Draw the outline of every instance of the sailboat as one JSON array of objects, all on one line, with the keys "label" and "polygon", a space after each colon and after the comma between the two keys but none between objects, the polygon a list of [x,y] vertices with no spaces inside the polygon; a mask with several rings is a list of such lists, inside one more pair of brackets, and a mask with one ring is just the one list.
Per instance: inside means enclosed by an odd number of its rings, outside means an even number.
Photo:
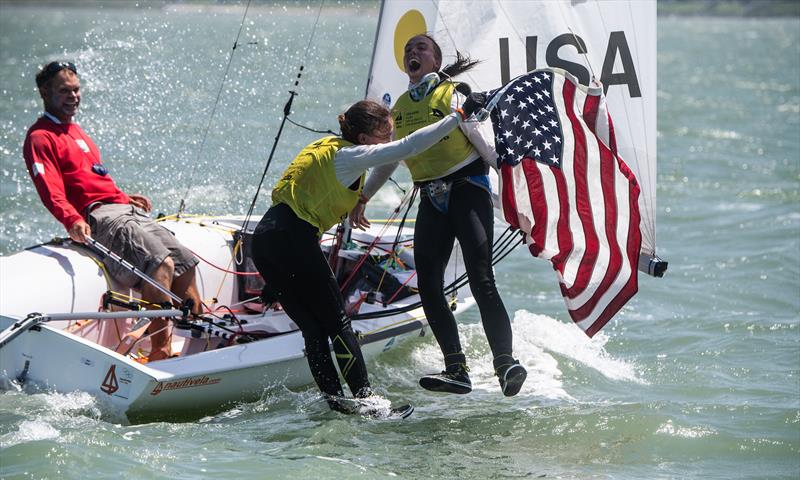
[{"label": "sailboat", "polygon": [[[102,253],[60,238],[0,259],[0,380],[5,388],[67,392],[78,390],[92,394],[107,414],[133,422],[203,415],[234,403],[258,399],[266,389],[281,385],[291,389],[312,383],[298,328],[280,308],[259,298],[260,284],[240,240],[252,233],[246,216],[191,217],[183,214],[163,219],[161,224],[201,258],[197,277],[201,296],[208,304],[208,314],[194,319],[179,311],[159,312],[173,318],[173,351],[180,352],[175,358],[145,363],[148,339],[131,335],[149,314],[138,309],[136,291],[120,292],[102,268]],[[610,110],[617,120],[619,148],[641,182],[642,246],[639,268],[653,275],[663,274],[664,263],[655,255],[655,1],[603,1],[393,1],[382,2],[366,96],[391,105],[407,85],[401,62],[405,40],[418,33],[431,32],[440,40],[447,56],[459,50],[485,61],[465,78],[475,90],[490,90],[508,82],[515,75],[545,64],[571,70],[582,81],[591,82],[591,65],[603,65],[599,77],[606,86]],[[367,232],[328,232],[322,239],[323,249],[338,256],[338,275],[367,361],[410,338],[426,335],[427,326],[416,291],[413,257],[413,228],[377,221]],[[474,304],[461,269],[453,262],[446,277],[451,279],[452,307],[460,313]],[[501,260],[517,243],[512,231],[495,241],[495,261]]]}]

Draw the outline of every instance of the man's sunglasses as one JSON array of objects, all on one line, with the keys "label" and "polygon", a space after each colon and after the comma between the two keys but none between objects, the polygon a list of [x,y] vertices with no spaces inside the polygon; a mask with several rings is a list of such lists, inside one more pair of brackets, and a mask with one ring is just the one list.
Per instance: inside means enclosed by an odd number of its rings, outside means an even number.
[{"label": "man's sunglasses", "polygon": [[43,69],[37,77],[37,82],[39,86],[43,85],[45,83],[53,77],[59,72],[64,69],[68,69],[77,75],[77,69],[74,63],[70,62],[51,62],[43,68]]}]

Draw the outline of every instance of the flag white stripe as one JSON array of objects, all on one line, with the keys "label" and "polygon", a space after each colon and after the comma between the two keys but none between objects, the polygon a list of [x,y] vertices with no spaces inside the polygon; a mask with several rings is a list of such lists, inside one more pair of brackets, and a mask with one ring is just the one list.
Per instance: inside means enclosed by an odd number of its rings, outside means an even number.
[{"label": "flag white stripe", "polygon": [[560,251],[558,239],[558,224],[560,220],[560,203],[558,196],[555,176],[551,168],[538,162],[534,162],[541,175],[543,185],[547,200],[547,223],[544,249],[539,256],[549,260]]},{"label": "flag white stripe", "polygon": [[618,242],[622,251],[622,262],[619,272],[611,286],[602,296],[590,315],[577,324],[582,328],[587,330],[598,318],[603,312],[610,302],[620,293],[627,283],[631,276],[633,270],[627,255],[628,233],[630,225],[629,217],[630,213],[629,207],[630,203],[630,187],[627,179],[617,170],[615,173],[615,193],[618,204],[618,224],[616,234],[618,238]]},{"label": "flag white stripe", "polygon": [[570,310],[581,306],[591,299],[597,288],[604,278],[609,265],[610,252],[605,225],[605,197],[602,189],[600,151],[593,133],[589,128],[582,115],[586,96],[581,89],[576,89],[576,102],[580,107],[577,117],[586,140],[587,174],[586,182],[589,199],[591,206],[593,228],[597,237],[598,245],[597,257],[593,266],[590,278],[586,287],[566,302]]},{"label": "flag white stripe", "polygon": [[[564,264],[564,273],[559,275],[559,279],[567,288],[571,288],[576,279],[581,260],[585,251],[585,238],[582,224],[574,209],[576,202],[575,182],[567,179],[566,183],[567,191],[567,200],[569,208],[569,228],[572,238],[572,248]],[[571,131],[564,135],[561,171],[564,177],[570,179],[574,178],[573,161],[575,150],[575,143]],[[566,117],[566,107],[563,97],[563,87],[564,81],[562,77],[557,77],[553,83],[553,99],[562,122],[562,130],[566,131],[571,125],[569,121],[563,122]]]}]

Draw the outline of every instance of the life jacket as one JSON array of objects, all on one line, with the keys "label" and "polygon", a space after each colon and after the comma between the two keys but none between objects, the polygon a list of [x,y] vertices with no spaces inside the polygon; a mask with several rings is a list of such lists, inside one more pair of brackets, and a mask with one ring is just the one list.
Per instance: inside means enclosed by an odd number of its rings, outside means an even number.
[{"label": "life jacket", "polygon": [[354,144],[338,137],[330,136],[321,139],[304,147],[286,169],[281,178],[276,184],[272,192],[273,203],[286,203],[298,217],[317,227],[321,234],[340,221],[356,204],[364,184],[364,174],[359,178],[357,190],[353,190],[341,184],[335,175],[334,162],[336,152],[340,149]]},{"label": "life jacket", "polygon": [[[397,139],[402,138],[421,128],[434,123],[440,120],[451,112],[452,97],[456,84],[450,81],[443,81],[432,92],[419,102],[414,102],[407,91],[400,96],[392,110]],[[454,168],[461,163],[470,155],[474,148],[461,130],[457,128],[451,132],[431,148],[415,156],[405,160],[414,181],[419,182],[436,179],[452,172]]]}]

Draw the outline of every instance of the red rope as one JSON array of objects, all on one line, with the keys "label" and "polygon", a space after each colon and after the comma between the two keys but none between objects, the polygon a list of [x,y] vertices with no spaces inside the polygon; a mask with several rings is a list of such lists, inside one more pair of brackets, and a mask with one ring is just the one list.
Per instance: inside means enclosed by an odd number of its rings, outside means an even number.
[{"label": "red rope", "polygon": [[402,290],[416,274],[416,269],[409,277],[397,290],[393,295],[386,303],[389,304],[395,299]]},{"label": "red rope", "polygon": [[218,266],[205,259],[194,251],[190,249],[188,250],[201,260],[212,267],[229,274],[245,276],[254,276],[261,275],[257,272],[240,272],[228,270],[224,268]]}]

